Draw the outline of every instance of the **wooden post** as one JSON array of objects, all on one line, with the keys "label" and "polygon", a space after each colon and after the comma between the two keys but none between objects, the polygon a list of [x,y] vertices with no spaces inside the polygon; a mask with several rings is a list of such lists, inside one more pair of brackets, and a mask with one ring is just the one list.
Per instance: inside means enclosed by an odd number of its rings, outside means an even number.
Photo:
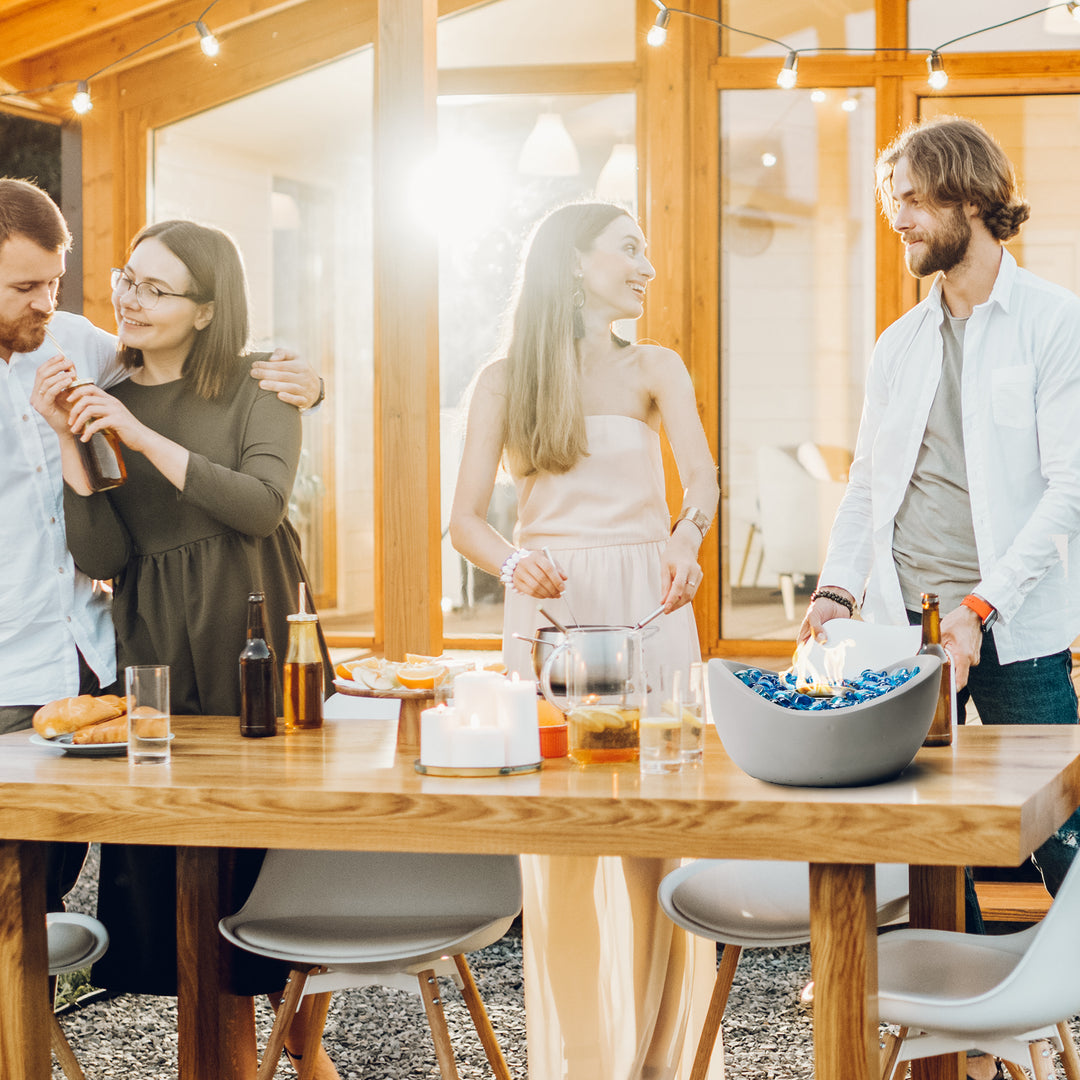
[{"label": "wooden post", "polygon": [[436,0],[379,0],[375,49],[374,192],[376,579],[376,635],[387,658],[402,659],[406,651],[424,653],[441,652],[439,517],[438,284],[438,238],[430,224],[431,202],[437,191],[435,95],[436,89],[435,31],[437,12]]},{"label": "wooden post", "polygon": [[0,1075],[7,1080],[47,1080],[51,1075],[49,1031],[48,969],[44,914],[45,900],[43,859],[39,844],[5,840],[0,842],[0,894],[7,899],[0,911],[0,977]]}]

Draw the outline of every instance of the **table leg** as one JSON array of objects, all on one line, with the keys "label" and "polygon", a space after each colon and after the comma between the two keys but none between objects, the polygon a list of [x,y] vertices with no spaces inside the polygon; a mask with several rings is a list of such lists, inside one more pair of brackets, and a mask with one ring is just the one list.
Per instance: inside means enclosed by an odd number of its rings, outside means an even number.
[{"label": "table leg", "polygon": [[51,1074],[47,945],[44,916],[45,908],[44,859],[41,844],[3,839],[0,843],[0,967],[0,1075],[6,1080],[49,1080]]},{"label": "table leg", "polygon": [[222,849],[182,847],[177,849],[178,1036],[179,1080],[254,1080],[257,1068],[253,1000],[232,994],[226,989],[223,940],[218,928],[225,888],[230,876],[231,852]]},{"label": "table leg", "polygon": [[[964,929],[964,870],[960,867],[924,866],[911,865],[909,873],[910,881],[910,926],[955,931]],[[966,1076],[966,1055],[951,1054],[912,1061],[912,1080],[963,1080]]]},{"label": "table leg", "polygon": [[811,957],[815,991],[813,1013],[815,1068],[815,1080],[877,1080],[880,1056],[877,1010],[876,890],[874,865],[810,864]]}]

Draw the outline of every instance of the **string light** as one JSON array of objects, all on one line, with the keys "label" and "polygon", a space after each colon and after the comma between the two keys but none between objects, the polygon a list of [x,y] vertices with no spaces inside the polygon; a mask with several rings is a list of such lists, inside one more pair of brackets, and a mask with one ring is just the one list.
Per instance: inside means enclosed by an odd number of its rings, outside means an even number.
[{"label": "string light", "polygon": [[[1076,20],[1080,22],[1080,0],[1062,0],[995,24],[977,29],[958,36],[931,49],[911,47],[869,48],[847,47],[814,47],[798,50],[783,41],[727,24],[718,19],[691,11],[667,6],[660,0],[652,0],[660,10],[654,26],[649,31],[647,40],[650,45],[661,46],[667,39],[667,27],[672,13],[713,24],[725,30],[775,44],[786,50],[786,56],[777,78],[777,85],[787,90],[796,87],[798,58],[800,52],[824,53],[897,52],[908,54],[927,52],[928,84],[937,91],[947,86],[948,79],[941,53],[947,47],[963,40],[1016,23],[1057,8],[1065,8]],[[850,98],[841,106],[849,110],[857,107],[857,102],[848,105]]]},{"label": "string light", "polygon": [[933,52],[927,57],[928,77],[927,81],[931,88],[938,90],[944,89],[948,82],[948,75],[944,68],[943,62],[939,53]]},{"label": "string light", "polygon": [[0,91],[0,99],[11,98],[24,98],[47,94],[75,83],[76,89],[71,101],[71,107],[76,114],[85,116],[93,107],[89,86],[91,81],[139,54],[145,50],[188,28],[195,28],[199,35],[202,52],[209,57],[217,56],[221,45],[204,21],[219,0],[213,0],[196,19],[186,22],[109,63],[82,79],[56,83],[46,86],[16,91]]},{"label": "string light", "polygon": [[796,51],[790,51],[785,59],[783,66],[777,76],[777,85],[784,89],[793,89],[797,83],[797,73],[798,57]]},{"label": "string light", "polygon": [[647,35],[647,44],[654,47],[659,47],[665,43],[667,36],[667,28],[670,17],[670,12],[668,9],[661,7],[654,24],[650,29]]},{"label": "string light", "polygon": [[196,21],[196,29],[200,36],[200,46],[204,54],[208,57],[213,57],[217,56],[220,50],[220,45],[217,39],[207,27],[201,19]]},{"label": "string light", "polygon": [[93,105],[89,91],[87,81],[79,81],[77,84],[77,89],[72,98],[71,105],[76,114],[84,115],[92,109]]}]

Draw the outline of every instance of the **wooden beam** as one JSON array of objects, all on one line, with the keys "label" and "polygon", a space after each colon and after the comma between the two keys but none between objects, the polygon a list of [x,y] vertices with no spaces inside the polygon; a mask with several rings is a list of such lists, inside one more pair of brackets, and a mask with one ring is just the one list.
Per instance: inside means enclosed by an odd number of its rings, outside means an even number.
[{"label": "wooden beam", "polygon": [[[4,66],[0,73],[23,88],[38,87],[84,79],[107,67],[113,72],[149,62],[155,58],[180,49],[192,49],[202,57],[193,25],[179,33],[179,28],[197,20],[207,6],[206,0],[174,0],[166,4],[135,3],[130,0],[111,0],[107,5],[95,4],[95,8],[133,8],[131,15],[113,18],[111,10],[81,17],[83,22],[73,21],[68,25],[79,30],[58,38],[55,32],[40,26],[22,54],[7,51],[7,21],[0,25],[0,32],[5,33]],[[226,51],[231,32],[249,22],[299,4],[303,0],[219,0],[206,22]],[[54,26],[53,7],[88,8],[84,0],[49,0],[48,27]]]},{"label": "wooden beam", "polygon": [[437,139],[435,104],[436,82],[435,32],[437,13],[435,0],[378,0],[375,76],[374,173],[375,412],[376,631],[386,657],[403,660],[406,651],[430,654],[441,650],[439,488],[438,243],[434,231],[425,227],[417,210],[426,197],[417,184],[426,176],[430,180]]}]

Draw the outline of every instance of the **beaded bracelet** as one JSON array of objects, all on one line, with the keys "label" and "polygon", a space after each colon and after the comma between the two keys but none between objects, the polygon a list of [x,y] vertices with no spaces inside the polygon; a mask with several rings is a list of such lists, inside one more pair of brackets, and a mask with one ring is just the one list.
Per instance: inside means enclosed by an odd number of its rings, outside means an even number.
[{"label": "beaded bracelet", "polygon": [[854,603],[844,595],[838,592],[828,589],[815,589],[812,593],[810,599],[811,604],[819,598],[827,599],[839,604],[847,609],[850,616],[854,616]]},{"label": "beaded bracelet", "polygon": [[513,584],[513,579],[514,573],[519,562],[531,554],[531,552],[522,548],[517,548],[506,559],[501,567],[499,575],[499,580],[508,588],[516,592],[518,591]]}]

